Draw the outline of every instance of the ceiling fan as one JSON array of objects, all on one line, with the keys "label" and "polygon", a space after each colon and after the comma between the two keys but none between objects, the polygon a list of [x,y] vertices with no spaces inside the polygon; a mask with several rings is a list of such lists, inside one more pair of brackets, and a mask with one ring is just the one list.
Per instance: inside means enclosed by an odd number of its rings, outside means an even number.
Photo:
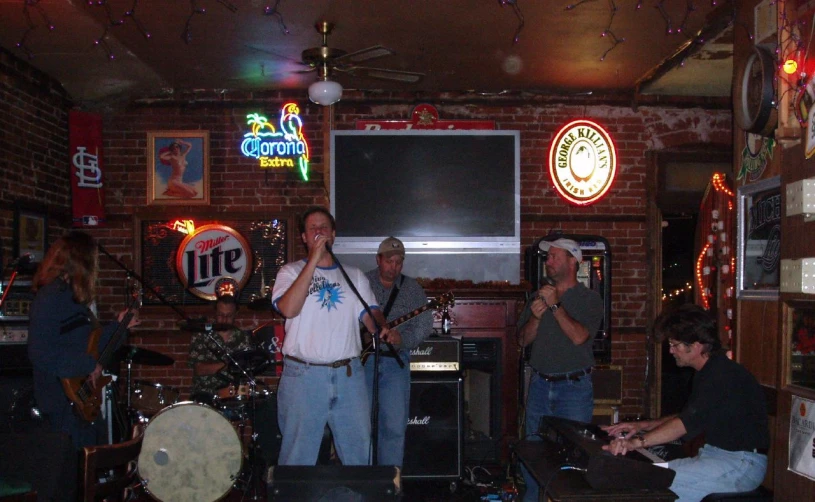
[{"label": "ceiling fan", "polygon": [[317,71],[318,78],[323,81],[328,80],[334,71],[352,76],[413,83],[417,82],[425,75],[421,73],[363,66],[358,63],[394,54],[391,50],[381,45],[377,45],[349,53],[343,50],[334,48],[328,46],[328,38],[334,27],[333,23],[326,21],[320,21],[315,24],[315,28],[322,36],[322,46],[307,49],[302,52],[302,62],[312,68],[304,72]]}]

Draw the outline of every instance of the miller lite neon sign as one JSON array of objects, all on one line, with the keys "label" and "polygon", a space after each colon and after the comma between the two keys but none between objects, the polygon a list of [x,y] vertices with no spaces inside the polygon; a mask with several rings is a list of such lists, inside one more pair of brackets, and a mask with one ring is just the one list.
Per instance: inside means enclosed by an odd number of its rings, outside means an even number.
[{"label": "miller lite neon sign", "polygon": [[233,279],[239,292],[248,281],[252,272],[252,252],[248,243],[240,233],[233,229],[223,225],[211,224],[199,227],[185,237],[179,246],[176,255],[176,268],[180,279],[185,288],[197,297],[207,300],[215,300],[217,296],[217,286],[225,279]]},{"label": "miller lite neon sign", "polygon": [[560,195],[570,203],[580,206],[590,205],[601,199],[609,190],[615,178],[616,172],[616,155],[613,143],[608,133],[596,123],[588,120],[576,120],[562,127],[551,143],[549,158],[549,171],[554,187]]},{"label": "miller lite neon sign", "polygon": [[303,124],[299,116],[300,110],[296,103],[286,103],[281,110],[279,122],[279,130],[274,127],[265,116],[255,113],[247,115],[247,124],[252,130],[244,134],[244,138],[241,143],[241,151],[244,156],[259,159],[259,165],[262,169],[277,168],[298,168],[303,179],[308,182],[309,148],[303,133]]}]

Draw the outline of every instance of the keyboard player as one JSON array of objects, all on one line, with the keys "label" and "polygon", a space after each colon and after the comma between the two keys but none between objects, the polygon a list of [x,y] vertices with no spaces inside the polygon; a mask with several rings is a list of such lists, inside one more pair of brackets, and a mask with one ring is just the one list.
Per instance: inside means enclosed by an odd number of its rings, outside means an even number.
[{"label": "keyboard player", "polygon": [[705,443],[695,457],[672,460],[667,466],[677,472],[670,489],[678,495],[681,502],[699,501],[710,493],[751,491],[762,483],[766,472],[769,437],[767,410],[763,391],[755,378],[746,368],[727,358],[719,340],[714,316],[697,305],[684,305],[673,310],[664,312],[655,320],[655,334],[658,340],[668,339],[671,353],[680,367],[688,366],[695,370],[692,389],[688,402],[680,413],[650,421],[620,423],[602,428],[617,438],[602,448],[616,455],[624,454],[631,450],[663,444],[681,438],[688,439],[704,433]]}]

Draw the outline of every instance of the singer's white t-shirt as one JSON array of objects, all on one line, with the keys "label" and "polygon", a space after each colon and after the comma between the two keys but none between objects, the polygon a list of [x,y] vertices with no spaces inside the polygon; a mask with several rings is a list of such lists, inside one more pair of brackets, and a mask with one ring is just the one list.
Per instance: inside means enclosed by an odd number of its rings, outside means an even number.
[{"label": "singer's white t-shirt", "polygon": [[[311,363],[330,363],[342,359],[358,357],[361,351],[359,323],[365,313],[364,307],[346,282],[338,266],[335,265],[327,268],[317,267],[312,278],[307,297],[299,314],[286,320],[285,325],[286,332],[282,351],[284,355],[293,356]],[[284,265],[278,273],[273,289],[272,298],[275,305],[294,282],[306,264],[306,259]],[[357,268],[348,266],[344,268],[362,297],[371,308],[379,308],[366,276]]]}]

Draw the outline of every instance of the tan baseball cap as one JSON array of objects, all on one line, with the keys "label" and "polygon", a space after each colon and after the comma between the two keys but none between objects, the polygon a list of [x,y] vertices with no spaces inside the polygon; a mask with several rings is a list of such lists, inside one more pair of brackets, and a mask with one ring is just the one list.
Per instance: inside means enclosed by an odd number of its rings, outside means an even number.
[{"label": "tan baseball cap", "polygon": [[377,253],[384,256],[390,256],[396,254],[398,254],[404,257],[405,255],[405,248],[403,243],[398,239],[394,237],[389,237],[383,240],[379,246]]}]

